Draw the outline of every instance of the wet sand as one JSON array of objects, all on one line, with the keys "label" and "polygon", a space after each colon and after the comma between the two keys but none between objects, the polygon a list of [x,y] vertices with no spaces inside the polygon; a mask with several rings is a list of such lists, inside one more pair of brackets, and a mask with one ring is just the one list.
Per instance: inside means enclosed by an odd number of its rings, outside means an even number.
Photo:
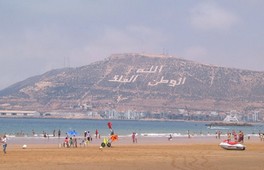
[{"label": "wet sand", "polygon": [[132,145],[130,137],[119,141],[115,142],[111,148],[107,148],[99,149],[101,140],[94,140],[92,144],[86,147],[70,148],[59,148],[57,144],[53,141],[53,143],[36,143],[28,144],[28,149],[22,149],[20,144],[12,143],[8,145],[7,154],[0,153],[0,169],[14,170],[17,169],[23,170],[32,169],[40,169],[59,170],[76,169],[80,170],[84,169],[101,170],[114,170],[118,169],[135,170],[170,170],[174,169],[181,170],[187,170],[191,169],[198,170],[203,170],[207,169],[214,170],[230,169],[249,170],[263,170],[264,168],[263,160],[264,156],[264,143],[256,139],[245,141],[246,149],[245,151],[237,151],[225,150],[219,147],[220,140],[203,138],[203,139],[194,138],[190,139],[184,138],[174,139],[171,141],[153,138],[149,138],[139,139],[139,143]]}]

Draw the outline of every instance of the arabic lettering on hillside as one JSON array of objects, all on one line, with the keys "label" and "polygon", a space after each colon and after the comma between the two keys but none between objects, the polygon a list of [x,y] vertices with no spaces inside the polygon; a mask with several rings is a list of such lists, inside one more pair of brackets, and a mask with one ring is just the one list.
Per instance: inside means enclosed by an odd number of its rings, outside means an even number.
[{"label": "arabic lettering on hillside", "polygon": [[154,66],[156,67],[152,66],[151,65],[150,69],[139,69],[135,72],[140,73],[156,73],[158,71],[159,74],[162,70],[163,68],[163,66]]},{"label": "arabic lettering on hillside", "polygon": [[129,78],[125,77],[127,76],[119,75],[115,75],[113,79],[107,81],[113,82],[126,83],[128,83],[135,82],[137,78],[139,75],[133,75]]},{"label": "arabic lettering on hillside", "polygon": [[[161,73],[163,66],[152,66],[148,69],[141,68],[136,70],[136,73],[139,73],[135,75],[133,75],[129,77],[125,75],[116,75],[112,78],[114,79],[107,80],[110,82],[125,83],[132,83],[136,82],[137,78],[141,75],[140,74],[148,74],[157,73]],[[171,87],[180,86],[180,85],[184,85],[187,77],[181,76],[175,79],[167,79],[162,76],[160,80],[153,80],[147,83],[149,84],[146,85],[151,86],[156,86],[162,84],[166,84]]]},{"label": "arabic lettering on hillside", "polygon": [[160,81],[153,80],[152,82],[148,82],[148,86],[156,86],[160,84],[168,84],[168,86],[175,87],[175,86],[184,85],[186,80],[186,77],[180,77],[176,80],[172,79],[169,80],[168,78],[166,81],[166,78],[165,80],[163,75],[160,80]]}]

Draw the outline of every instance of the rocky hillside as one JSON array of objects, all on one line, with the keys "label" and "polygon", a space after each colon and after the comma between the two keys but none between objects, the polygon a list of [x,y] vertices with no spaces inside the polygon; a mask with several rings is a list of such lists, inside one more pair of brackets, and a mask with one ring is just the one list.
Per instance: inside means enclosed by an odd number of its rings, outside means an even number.
[{"label": "rocky hillside", "polygon": [[182,108],[187,108],[193,110],[214,110],[219,111],[242,110],[250,108],[264,108],[264,72],[260,72],[220,67],[201,64],[194,62],[168,56],[139,54],[120,54],[113,55],[106,59],[86,66],[75,68],[67,68],[50,71],[42,75],[36,76],[15,84],[1,91],[0,92],[0,109],[31,110],[43,111],[62,110],[72,111],[78,106],[86,104],[94,111],[110,109],[115,109],[119,111],[134,110],[152,113],[165,112],[172,112],[177,109]]}]

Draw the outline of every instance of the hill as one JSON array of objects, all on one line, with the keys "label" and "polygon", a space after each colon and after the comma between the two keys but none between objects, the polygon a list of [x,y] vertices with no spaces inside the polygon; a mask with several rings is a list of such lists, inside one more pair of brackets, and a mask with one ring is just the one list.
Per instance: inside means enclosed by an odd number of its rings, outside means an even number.
[{"label": "hill", "polygon": [[44,74],[32,77],[17,83],[1,91],[0,92],[0,109],[14,110],[36,110],[41,112],[45,112],[57,110],[62,110],[71,112],[82,106],[94,111],[109,110],[113,109],[122,112],[133,110],[140,112],[155,113],[167,112],[165,113],[174,113],[181,109],[207,111],[216,111],[227,112],[233,110],[241,111],[264,108],[264,72],[253,71],[213,66],[168,56],[160,55],[134,54],[115,54],[104,60],[86,66],[75,68],[65,68],[50,71]]}]

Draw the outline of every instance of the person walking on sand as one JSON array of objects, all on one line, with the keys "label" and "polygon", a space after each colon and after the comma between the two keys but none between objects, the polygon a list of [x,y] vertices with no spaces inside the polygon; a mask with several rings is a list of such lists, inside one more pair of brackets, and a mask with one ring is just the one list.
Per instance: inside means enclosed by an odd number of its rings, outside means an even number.
[{"label": "person walking on sand", "polygon": [[1,141],[3,144],[3,150],[4,154],[6,154],[7,142],[6,135],[4,135]]}]

